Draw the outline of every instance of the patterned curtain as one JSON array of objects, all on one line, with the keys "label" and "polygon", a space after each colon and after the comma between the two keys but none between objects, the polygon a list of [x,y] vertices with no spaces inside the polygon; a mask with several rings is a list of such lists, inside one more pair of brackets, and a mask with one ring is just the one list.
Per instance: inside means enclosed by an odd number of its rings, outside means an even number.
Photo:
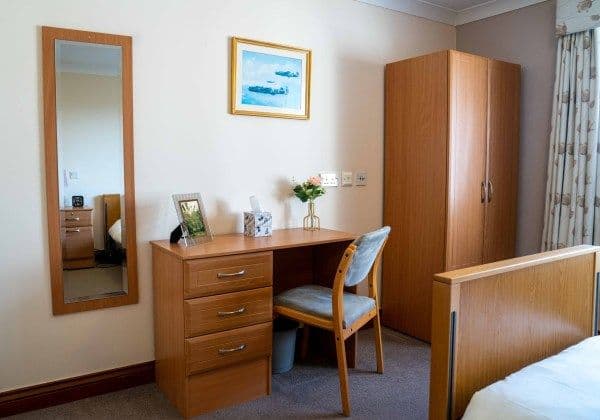
[{"label": "patterned curtain", "polygon": [[596,104],[596,56],[595,35],[593,29],[558,38],[557,58],[549,158],[544,227],[542,242],[542,251],[584,244],[600,243],[600,199],[597,195],[600,191],[598,169],[598,141],[597,134],[598,108]]},{"label": "patterned curtain", "polygon": [[575,33],[592,29],[596,27],[600,26],[600,2],[596,0],[557,0],[556,5],[556,34],[559,36]]}]

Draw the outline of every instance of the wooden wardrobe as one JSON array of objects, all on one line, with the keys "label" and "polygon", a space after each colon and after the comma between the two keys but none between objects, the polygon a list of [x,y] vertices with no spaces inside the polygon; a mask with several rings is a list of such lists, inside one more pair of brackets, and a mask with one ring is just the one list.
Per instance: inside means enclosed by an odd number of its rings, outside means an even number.
[{"label": "wooden wardrobe", "polygon": [[384,224],[393,227],[383,258],[382,319],[386,326],[426,341],[430,341],[433,274],[513,257],[515,253],[519,132],[520,66],[487,58],[450,50],[388,64],[385,73],[385,159]]}]

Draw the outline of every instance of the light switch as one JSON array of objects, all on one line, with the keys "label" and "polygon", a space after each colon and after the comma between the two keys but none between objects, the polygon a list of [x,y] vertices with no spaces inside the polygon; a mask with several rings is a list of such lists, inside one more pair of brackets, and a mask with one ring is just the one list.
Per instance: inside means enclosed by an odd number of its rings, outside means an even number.
[{"label": "light switch", "polygon": [[338,187],[339,185],[339,177],[337,173],[333,172],[325,172],[319,174],[321,181],[322,186],[327,187]]},{"label": "light switch", "polygon": [[75,170],[70,170],[68,174],[69,174],[69,179],[72,180],[77,180],[79,179],[78,174],[79,173]]},{"label": "light switch", "polygon": [[357,171],[355,175],[355,185],[358,186],[366,186],[367,184],[367,172],[365,171]]},{"label": "light switch", "polygon": [[353,173],[349,171],[342,171],[341,176],[341,184],[343,187],[346,186],[352,186],[353,184]]}]

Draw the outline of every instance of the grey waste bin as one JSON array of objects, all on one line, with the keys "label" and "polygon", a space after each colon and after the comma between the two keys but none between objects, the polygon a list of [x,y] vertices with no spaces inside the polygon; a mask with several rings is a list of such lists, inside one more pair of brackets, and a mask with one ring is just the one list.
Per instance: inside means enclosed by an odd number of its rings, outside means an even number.
[{"label": "grey waste bin", "polygon": [[272,367],[272,372],[276,374],[286,372],[292,369],[294,361],[296,337],[298,328],[299,326],[297,322],[284,318],[279,318],[274,321],[273,344]]}]

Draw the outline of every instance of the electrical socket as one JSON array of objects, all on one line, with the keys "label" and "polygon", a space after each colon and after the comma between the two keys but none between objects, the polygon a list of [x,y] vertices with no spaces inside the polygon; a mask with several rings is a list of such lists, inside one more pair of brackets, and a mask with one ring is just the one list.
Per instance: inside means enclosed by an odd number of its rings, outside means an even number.
[{"label": "electrical socket", "polygon": [[353,173],[350,171],[342,171],[341,174],[341,185],[344,187],[353,185]]},{"label": "electrical socket", "polygon": [[339,185],[339,178],[338,173],[334,172],[324,172],[319,174],[319,175],[321,179],[321,185],[325,187],[338,187]]}]

